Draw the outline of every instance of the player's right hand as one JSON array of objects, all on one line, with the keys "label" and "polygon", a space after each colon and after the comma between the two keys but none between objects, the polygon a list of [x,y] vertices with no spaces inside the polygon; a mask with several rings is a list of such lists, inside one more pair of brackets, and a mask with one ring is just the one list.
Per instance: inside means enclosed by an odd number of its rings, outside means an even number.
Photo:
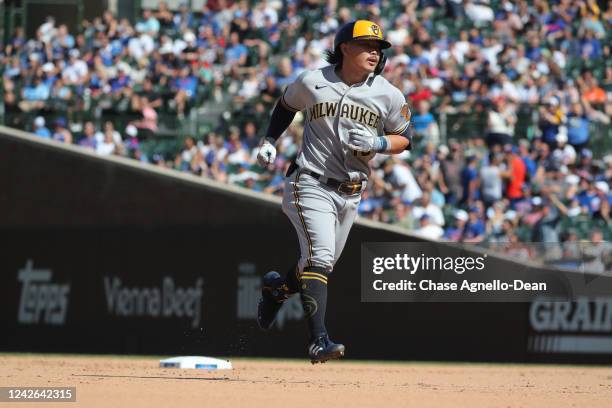
[{"label": "player's right hand", "polygon": [[266,167],[274,162],[276,157],[276,149],[268,140],[264,140],[261,146],[257,155],[257,161],[262,167]]},{"label": "player's right hand", "polygon": [[369,152],[375,149],[376,145],[376,136],[369,132],[369,131],[357,128],[353,128],[348,130],[348,139],[347,146],[351,149],[355,151],[362,152]]}]

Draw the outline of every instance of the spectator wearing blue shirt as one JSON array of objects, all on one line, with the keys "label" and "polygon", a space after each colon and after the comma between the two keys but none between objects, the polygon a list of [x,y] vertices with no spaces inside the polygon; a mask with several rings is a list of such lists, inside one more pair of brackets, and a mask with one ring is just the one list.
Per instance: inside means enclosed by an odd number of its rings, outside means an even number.
[{"label": "spectator wearing blue shirt", "polygon": [[192,76],[188,65],[180,69],[179,77],[174,80],[173,87],[176,92],[174,99],[179,117],[184,117],[187,105],[187,104],[196,94],[198,82],[196,77]]},{"label": "spectator wearing blue shirt", "polygon": [[90,121],[85,123],[84,129],[84,133],[78,143],[81,147],[89,148],[87,149],[95,150],[96,146],[96,137],[95,139],[96,130],[94,124]]},{"label": "spectator wearing blue shirt", "polygon": [[259,146],[260,142],[260,137],[257,133],[257,129],[255,123],[250,121],[245,124],[244,129],[243,143],[247,146],[247,148],[251,151]]},{"label": "spectator wearing blue shirt", "polygon": [[3,75],[5,78],[12,79],[16,79],[20,77],[21,75],[21,62],[17,56],[15,56],[11,58],[10,62],[10,66],[5,66]]},{"label": "spectator wearing blue shirt", "polygon": [[562,31],[566,28],[566,24],[562,17],[556,14],[551,14],[548,18],[545,24],[546,36],[552,35],[554,37],[558,37],[562,35]]},{"label": "spectator wearing blue shirt", "polygon": [[540,112],[540,127],[542,134],[542,140],[549,145],[552,151],[557,147],[557,135],[559,131],[559,126],[565,121],[565,116],[559,105],[560,105],[558,97],[551,97],[545,104],[545,106],[540,107],[539,114]]},{"label": "spectator wearing blue shirt", "polygon": [[518,149],[519,151],[519,156],[525,165],[526,170],[528,178],[530,179],[536,176],[537,169],[537,165],[534,159],[536,152],[530,151],[530,142],[525,139],[521,139]]},{"label": "spectator wearing blue shirt", "polygon": [[116,95],[122,92],[125,88],[130,86],[131,82],[129,77],[126,73],[124,69],[120,68],[118,70],[118,76],[110,81],[110,84],[112,93]]},{"label": "spectator wearing blue shirt", "polygon": [[29,101],[43,101],[48,99],[50,91],[49,86],[42,82],[40,78],[36,77],[31,85],[25,88],[23,94],[23,98]]},{"label": "spectator wearing blue shirt", "polygon": [[373,195],[367,190],[362,194],[362,198],[359,204],[358,211],[360,215],[365,216],[372,215],[376,211],[381,208],[383,204],[381,200]]},{"label": "spectator wearing blue shirt", "polygon": [[583,105],[579,102],[572,103],[571,109],[567,117],[568,142],[578,151],[587,146],[589,141],[589,124],[590,122],[585,112]]},{"label": "spectator wearing blue shirt", "polygon": [[593,214],[598,208],[598,191],[593,180],[587,180],[583,178],[581,183],[581,187],[585,185],[584,181],[588,181],[587,187],[582,190],[577,196],[579,202],[581,207],[588,209],[589,214]]},{"label": "spectator wearing blue shirt", "polygon": [[230,66],[244,66],[246,63],[248,52],[247,47],[240,43],[239,34],[235,31],[230,34],[230,43],[229,47],[225,50],[225,56],[226,64]]},{"label": "spectator wearing blue shirt", "polygon": [[62,118],[57,118],[54,123],[54,131],[52,137],[52,139],[56,141],[61,142],[68,144],[72,144],[73,139],[72,133],[67,129],[67,123],[66,119]]},{"label": "spectator wearing blue shirt", "polygon": [[444,236],[445,240],[453,241],[457,242],[460,241],[464,233],[465,228],[466,224],[469,219],[469,216],[467,212],[463,210],[455,210],[454,215],[455,223],[451,226],[446,229]]},{"label": "spectator wearing blue shirt", "polygon": [[122,47],[121,43],[117,41],[113,41],[111,44],[103,47],[99,50],[98,55],[101,59],[104,66],[109,67],[113,65],[114,59],[117,53],[113,52],[115,46],[119,43],[119,48],[123,48]]},{"label": "spectator wearing blue shirt", "polygon": [[565,53],[568,58],[580,58],[580,43],[575,37],[571,27],[566,27],[564,31],[564,35],[559,45],[561,50]]},{"label": "spectator wearing blue shirt", "polygon": [[462,242],[475,243],[484,241],[486,229],[484,221],[481,218],[479,208],[474,206],[470,208],[469,214],[469,218],[465,226],[463,231]]},{"label": "spectator wearing blue shirt", "polygon": [[285,181],[284,173],[276,172],[267,185],[263,190],[265,193],[272,194],[277,194],[282,193],[284,185],[284,179]]},{"label": "spectator wearing blue shirt", "polygon": [[538,61],[541,59],[542,55],[542,49],[540,46],[540,42],[539,38],[534,36],[534,37],[530,39],[529,44],[526,51],[526,57],[531,60],[534,61]]},{"label": "spectator wearing blue shirt", "polygon": [[51,133],[49,129],[45,126],[45,119],[41,116],[39,116],[35,118],[34,123],[34,134],[35,134],[40,137],[46,139],[50,139],[51,137]]},{"label": "spectator wearing blue shirt", "polygon": [[34,77],[34,78],[31,84],[23,89],[22,94],[23,100],[19,103],[19,107],[22,111],[27,112],[44,108],[45,102],[49,97],[51,88],[42,81],[40,77]]},{"label": "spectator wearing blue shirt", "polygon": [[55,39],[52,46],[62,48],[65,50],[72,49],[75,45],[75,40],[73,36],[69,34],[67,26],[63,24],[58,27],[58,31]]},{"label": "spectator wearing blue shirt", "polygon": [[140,33],[149,33],[155,35],[159,32],[160,28],[160,24],[158,20],[154,17],[150,9],[144,9],[142,15],[142,21],[138,22],[135,26],[135,30]]},{"label": "spectator wearing blue shirt", "polygon": [[600,40],[596,38],[591,30],[587,30],[583,39],[580,41],[581,53],[582,58],[589,60],[590,59],[597,59],[601,58],[603,53],[601,44]]},{"label": "spectator wearing blue shirt", "polygon": [[[173,17],[173,22],[176,29],[180,31],[186,27],[192,27],[194,19],[193,15],[188,6],[187,3],[184,2],[179,5],[179,9],[177,13]],[[206,6],[204,6],[204,15],[200,23],[200,26],[206,26],[209,24],[209,20],[205,11],[207,11]]]},{"label": "spectator wearing blue shirt", "polygon": [[409,67],[417,69],[422,65],[428,66],[430,62],[428,58],[424,54],[422,45],[418,43],[414,43],[412,49],[412,55],[410,55]]},{"label": "spectator wearing blue shirt", "polygon": [[45,85],[51,90],[55,82],[58,78],[55,65],[51,62],[46,63],[42,65],[43,76],[42,80]]},{"label": "spectator wearing blue shirt", "polygon": [[25,38],[24,30],[23,28],[18,26],[19,27],[15,27],[13,37],[12,35],[11,45],[15,48],[19,48],[23,46],[27,41],[26,36]]},{"label": "spectator wearing blue shirt", "polygon": [[469,156],[466,160],[466,165],[462,171],[461,175],[461,179],[463,188],[463,195],[461,203],[471,204],[473,200],[478,199],[478,172],[476,168],[477,166],[477,158],[474,156]]},{"label": "spectator wearing blue shirt", "polygon": [[478,29],[474,28],[470,30],[469,37],[469,41],[470,43],[480,47],[484,45],[484,40]]},{"label": "spectator wearing blue shirt", "polygon": [[412,116],[411,121],[413,125],[414,130],[416,134],[426,139],[430,138],[435,130],[436,124],[434,116],[430,113],[430,104],[426,101],[421,101],[418,105],[418,110],[416,114]]},{"label": "spectator wearing blue shirt", "polygon": [[281,88],[293,82],[297,78],[296,70],[293,69],[291,61],[289,58],[285,57],[280,60],[276,74],[274,78],[277,86]]}]

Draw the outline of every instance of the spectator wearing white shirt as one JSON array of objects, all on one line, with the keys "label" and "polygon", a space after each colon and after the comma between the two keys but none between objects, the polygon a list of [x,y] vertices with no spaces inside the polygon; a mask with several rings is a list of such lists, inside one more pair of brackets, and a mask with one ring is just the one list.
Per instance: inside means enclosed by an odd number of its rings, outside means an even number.
[{"label": "spectator wearing white shirt", "polygon": [[401,197],[403,201],[413,202],[422,196],[422,191],[412,173],[407,163],[395,160],[397,161],[393,168],[393,174],[397,181],[398,185],[402,188]]},{"label": "spectator wearing white shirt", "polygon": [[441,238],[444,234],[444,230],[438,225],[432,223],[431,218],[428,214],[423,214],[419,220],[420,228],[414,231],[415,234],[428,239],[437,240]]},{"label": "spectator wearing white shirt", "polygon": [[459,35],[459,41],[455,42],[452,51],[453,55],[459,64],[463,64],[465,59],[465,55],[470,51],[471,45],[467,31],[461,31]]},{"label": "spectator wearing white shirt", "polygon": [[258,79],[255,71],[251,71],[246,79],[242,82],[242,86],[238,92],[238,99],[242,101],[247,101],[253,98],[259,94],[259,88],[260,82]]},{"label": "spectator wearing white shirt", "polygon": [[481,189],[482,198],[485,205],[489,207],[495,203],[502,199],[503,191],[503,183],[502,181],[500,164],[502,163],[502,156],[492,153],[489,156],[489,161],[488,165],[483,166],[480,171]]},{"label": "spectator wearing white shirt", "polygon": [[517,119],[514,113],[507,104],[504,97],[501,96],[494,99],[492,108],[489,110],[488,117],[488,125],[486,141],[489,148],[495,145],[502,145],[511,144],[514,133],[514,126]]},{"label": "spectator wearing white shirt", "polygon": [[[145,33],[141,33],[140,35],[131,38],[128,43],[128,48],[130,56],[134,58],[134,60],[138,60],[151,54],[155,49],[155,42],[149,34]],[[175,53],[179,53],[180,51],[177,52],[176,47],[172,47]],[[177,39],[176,43],[185,43]]]},{"label": "spectator wearing white shirt", "polygon": [[316,25],[320,33],[324,35],[327,35],[331,33],[335,33],[339,27],[338,20],[334,16],[334,15],[330,13],[326,13],[322,22],[321,22]]},{"label": "spectator wearing white shirt", "polygon": [[103,143],[106,139],[109,133],[114,144],[121,145],[123,141],[121,136],[119,132],[114,129],[114,124],[110,121],[106,121],[104,125],[104,130],[99,130],[101,131],[96,132],[95,137],[97,143]]},{"label": "spectator wearing white shirt", "polygon": [[388,41],[397,46],[404,45],[406,41],[409,37],[409,33],[407,28],[407,24],[401,19],[396,19],[394,29],[387,32],[387,37]]},{"label": "spectator wearing white shirt", "polygon": [[489,0],[480,0],[477,2],[470,0],[465,1],[465,10],[466,14],[474,23],[479,24],[488,23],[494,21],[494,13],[492,9],[488,6]]},{"label": "spectator wearing white shirt", "polygon": [[112,132],[105,132],[102,140],[96,143],[95,150],[98,155],[107,156],[114,154],[119,154],[119,148],[122,144],[118,144],[113,140],[113,136]]},{"label": "spectator wearing white shirt", "polygon": [[506,74],[500,74],[499,81],[501,85],[501,93],[504,97],[513,102],[518,102],[520,97],[517,86],[512,82],[508,78]]},{"label": "spectator wearing white shirt", "polygon": [[484,47],[482,47],[480,51],[485,58],[489,63],[491,69],[495,72],[499,72],[498,58],[498,54],[504,49],[503,45],[499,43],[495,37],[484,37]]},{"label": "spectator wearing white shirt", "polygon": [[51,42],[55,36],[57,31],[55,24],[55,18],[51,16],[48,16],[45,22],[39,27],[37,31],[37,35],[40,40],[41,41],[46,44]]},{"label": "spectator wearing white shirt", "polygon": [[420,200],[420,205],[415,206],[413,209],[413,217],[420,220],[423,215],[428,215],[432,223],[438,226],[443,226],[445,223],[443,214],[441,208],[432,203],[431,202],[431,197],[430,192],[424,191]]},{"label": "spectator wearing white shirt", "polygon": [[276,10],[270,6],[266,0],[262,0],[257,4],[252,12],[253,14],[251,20],[254,24],[255,27],[260,28],[264,27],[266,18],[273,24],[277,24],[278,20],[278,14]]},{"label": "spectator wearing white shirt", "polygon": [[88,77],[88,66],[84,61],[80,59],[80,53],[78,49],[73,49],[69,51],[69,61],[67,65],[63,70],[62,77],[67,85],[80,85],[84,84]]}]

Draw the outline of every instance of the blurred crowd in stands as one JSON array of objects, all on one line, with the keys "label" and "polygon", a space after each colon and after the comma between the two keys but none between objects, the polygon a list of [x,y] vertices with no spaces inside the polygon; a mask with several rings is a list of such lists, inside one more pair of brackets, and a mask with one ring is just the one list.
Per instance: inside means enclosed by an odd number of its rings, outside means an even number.
[{"label": "blurred crowd in stands", "polygon": [[[172,11],[163,1],[156,10],[144,10],[135,25],[108,12],[101,17],[83,23],[78,35],[49,17],[31,40],[18,28],[11,42],[2,47],[4,109],[29,119],[20,125],[40,136],[67,143],[75,143],[103,155],[117,154],[273,194],[282,194],[284,172],[299,149],[304,121],[300,114],[279,142],[277,162],[268,170],[256,166],[257,148],[273,106],[283,89],[304,70],[326,66],[322,52],[331,48],[337,27],[358,17],[380,22],[394,46],[387,51],[388,61],[383,75],[404,93],[412,109],[413,150],[394,157],[378,155],[372,160],[372,176],[359,210],[359,216],[397,225],[433,239],[503,245],[506,251],[520,258],[531,258],[530,248],[522,242],[551,242],[569,258],[579,241],[600,242],[612,239],[611,205],[612,151],[599,151],[592,146],[592,126],[603,125],[609,139],[612,110],[611,1],[581,0],[411,0],[393,1],[362,0],[350,5],[342,1],[301,0],[241,2],[210,0],[201,10],[191,10],[184,4]],[[227,104],[219,127],[203,134],[183,134],[174,152],[160,152],[142,146],[154,146],[159,126],[171,117],[188,120],[194,111]],[[459,125],[447,126],[446,116],[483,118],[481,129],[466,136]],[[521,115],[536,125],[529,129],[518,125]],[[604,260],[599,270],[610,269],[612,260]]]}]

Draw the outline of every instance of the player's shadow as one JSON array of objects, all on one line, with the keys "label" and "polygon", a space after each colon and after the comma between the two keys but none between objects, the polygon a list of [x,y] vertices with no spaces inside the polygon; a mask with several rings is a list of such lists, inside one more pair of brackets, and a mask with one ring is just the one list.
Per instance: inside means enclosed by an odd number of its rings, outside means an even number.
[{"label": "player's shadow", "polygon": [[228,378],[224,377],[186,377],[164,376],[153,376],[131,375],[123,375],[91,374],[72,374],[72,376],[79,377],[86,377],[109,378],[123,378],[146,379],[165,379],[188,380],[216,381],[240,381],[242,380]]},{"label": "player's shadow", "polygon": [[122,375],[100,374],[71,374],[75,377],[85,377],[108,378],[122,378],[145,379],[160,379],[169,380],[167,379],[186,380],[211,381],[242,382],[253,383],[282,383],[305,384],[309,381],[287,381],[275,379],[264,380],[242,379],[222,377],[187,377],[165,376],[154,376],[132,375]]}]

